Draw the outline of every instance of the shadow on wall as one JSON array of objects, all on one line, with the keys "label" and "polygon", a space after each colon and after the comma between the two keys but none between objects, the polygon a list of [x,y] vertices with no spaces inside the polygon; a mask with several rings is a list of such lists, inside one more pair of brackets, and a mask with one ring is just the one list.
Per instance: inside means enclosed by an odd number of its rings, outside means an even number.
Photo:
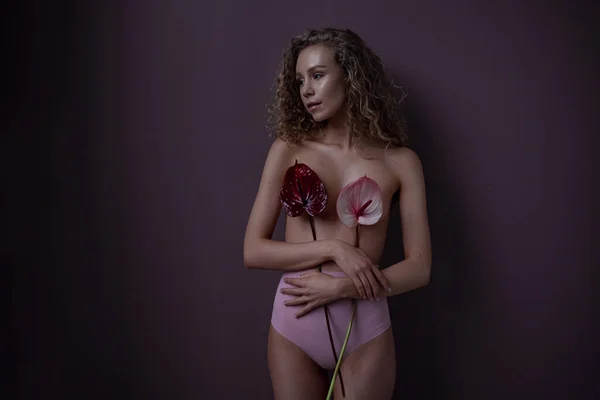
[{"label": "shadow on wall", "polygon": [[[467,251],[461,229],[459,195],[451,185],[444,171],[449,171],[440,152],[444,149],[435,149],[435,130],[427,124],[428,116],[433,110],[420,109],[415,105],[425,103],[416,99],[416,94],[406,89],[407,95],[403,109],[408,125],[410,146],[419,156],[423,165],[427,194],[427,204],[433,252],[431,279],[427,287],[389,298],[389,303],[396,348],[397,372],[394,398],[428,399],[441,398],[450,398],[452,377],[443,371],[452,371],[457,359],[452,345],[460,323],[457,313],[462,307],[469,292],[470,273],[466,268]],[[387,267],[404,259],[398,192],[393,197],[392,211],[381,265]],[[394,82],[403,82],[395,73]],[[399,99],[402,95],[400,88],[397,94]]]}]

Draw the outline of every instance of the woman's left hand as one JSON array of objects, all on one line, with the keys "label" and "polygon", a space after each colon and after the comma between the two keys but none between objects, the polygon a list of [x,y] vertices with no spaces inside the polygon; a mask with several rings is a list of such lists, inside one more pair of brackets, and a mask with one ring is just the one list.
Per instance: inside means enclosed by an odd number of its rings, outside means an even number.
[{"label": "woman's left hand", "polygon": [[284,278],[284,282],[295,287],[281,289],[282,294],[297,296],[293,299],[289,300],[284,303],[287,306],[298,306],[305,305],[305,307],[295,315],[297,318],[301,317],[316,308],[327,304],[340,298],[338,280],[330,275],[316,271],[312,271],[302,275],[297,278]]}]

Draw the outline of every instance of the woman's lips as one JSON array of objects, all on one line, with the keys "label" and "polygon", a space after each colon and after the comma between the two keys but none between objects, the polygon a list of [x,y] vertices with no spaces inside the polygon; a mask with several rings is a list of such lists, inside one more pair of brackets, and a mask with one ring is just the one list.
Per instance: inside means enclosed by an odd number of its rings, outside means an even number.
[{"label": "woman's lips", "polygon": [[307,106],[308,111],[311,112],[317,109],[321,104],[320,102],[316,103],[309,103]]}]

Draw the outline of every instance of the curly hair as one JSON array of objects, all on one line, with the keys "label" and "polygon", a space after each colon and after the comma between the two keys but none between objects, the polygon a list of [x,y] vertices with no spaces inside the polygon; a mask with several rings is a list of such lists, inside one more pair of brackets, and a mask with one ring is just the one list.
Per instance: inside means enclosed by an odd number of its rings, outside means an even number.
[{"label": "curly hair", "polygon": [[359,35],[347,29],[324,28],[311,30],[292,39],[290,46],[286,49],[283,55],[278,76],[275,83],[275,98],[269,109],[268,127],[272,135],[282,139],[289,143],[298,144],[303,140],[315,137],[327,122],[315,122],[302,103],[299,86],[296,81],[296,63],[300,52],[311,45],[324,44],[333,50],[335,60],[342,69],[345,77],[346,93],[346,111],[353,142],[366,137],[398,147],[408,145],[405,120],[398,107],[404,99],[396,100],[393,93],[394,84],[385,74],[383,61],[364,42]]}]

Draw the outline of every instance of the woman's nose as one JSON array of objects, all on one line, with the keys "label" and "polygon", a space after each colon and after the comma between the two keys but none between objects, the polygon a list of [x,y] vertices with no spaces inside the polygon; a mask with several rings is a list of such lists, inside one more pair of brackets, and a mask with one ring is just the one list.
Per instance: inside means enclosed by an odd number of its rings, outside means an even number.
[{"label": "woman's nose", "polygon": [[314,93],[313,87],[306,83],[302,86],[302,95],[305,97],[309,97],[315,94]]}]

